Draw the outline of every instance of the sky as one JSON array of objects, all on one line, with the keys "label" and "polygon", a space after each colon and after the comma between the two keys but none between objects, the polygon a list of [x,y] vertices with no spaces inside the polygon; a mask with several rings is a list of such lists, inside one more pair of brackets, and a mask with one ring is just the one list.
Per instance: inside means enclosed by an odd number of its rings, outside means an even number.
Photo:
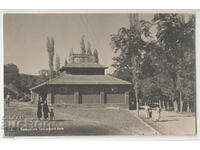
[{"label": "sky", "polygon": [[[112,57],[117,55],[113,51],[110,45],[111,39],[111,35],[116,33],[122,27],[129,27],[128,14],[4,14],[4,29],[3,27],[4,35],[4,64],[12,63],[18,66],[20,73],[30,74],[34,75],[38,75],[39,70],[49,68],[48,63],[48,55],[47,51],[46,46],[47,37],[50,36],[54,37],[55,43],[55,57],[56,53],[60,58],[62,67],[66,58],[68,59],[70,50],[73,48],[74,53],[80,53],[80,44],[81,36],[85,34],[85,43],[87,46],[87,41],[91,42],[92,50],[97,49],[99,53],[100,64],[105,65],[109,67],[106,71],[106,73],[112,73],[114,69],[110,66],[113,62]],[[153,14],[140,14],[140,18],[146,20],[150,20],[153,18]]]}]

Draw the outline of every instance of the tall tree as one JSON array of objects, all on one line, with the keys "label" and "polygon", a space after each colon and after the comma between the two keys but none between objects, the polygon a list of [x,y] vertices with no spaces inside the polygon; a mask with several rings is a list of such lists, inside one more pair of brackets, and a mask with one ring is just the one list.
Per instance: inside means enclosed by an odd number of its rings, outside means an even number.
[{"label": "tall tree", "polygon": [[98,52],[96,48],[95,48],[93,52],[93,54],[95,58],[95,62],[98,63],[99,63],[99,61]]},{"label": "tall tree", "polygon": [[143,37],[150,37],[150,23],[146,21],[142,20],[139,19],[139,15],[137,14],[130,14],[129,17],[130,24],[130,28],[120,28],[117,34],[113,34],[111,38],[111,41],[112,47],[115,53],[119,51],[124,55],[124,59],[129,57],[131,61],[132,71],[132,81],[134,85],[135,97],[136,98],[138,117],[139,115],[139,101],[138,96],[140,84],[141,76],[141,65],[143,64],[144,60],[146,51],[148,51],[147,44]]},{"label": "tall tree", "polygon": [[85,36],[83,35],[82,35],[80,44],[81,48],[81,52],[82,54],[86,54],[85,42],[84,41]]},{"label": "tall tree", "polygon": [[48,37],[47,40],[47,50],[49,58],[49,66],[51,74],[51,78],[53,78],[54,74],[53,60],[54,58],[54,41],[53,37]]},{"label": "tall tree", "polygon": [[57,74],[59,74],[60,66],[61,65],[60,62],[60,58],[58,54],[56,54],[56,67],[55,65]]},{"label": "tall tree", "polygon": [[[171,79],[173,83],[173,89],[172,87],[171,91],[173,94],[172,100],[176,103],[174,103],[177,107],[176,93],[176,89],[179,93],[179,97],[180,109],[181,113],[183,109],[183,98],[184,94],[183,92],[184,84],[182,84],[186,81],[187,77],[186,77],[188,73],[186,67],[186,58],[188,57],[192,57],[192,55],[189,55],[194,53],[195,45],[194,40],[195,34],[195,23],[194,16],[191,16],[188,22],[185,22],[184,15],[182,14],[155,14],[154,16],[154,20],[158,25],[158,31],[156,36],[157,36],[158,41],[163,48],[163,53],[164,53],[166,57],[165,58],[166,62],[165,69],[163,69],[163,73],[167,74]],[[196,72],[193,69],[191,73],[192,73]],[[190,60],[194,60],[194,56],[193,58]]]}]

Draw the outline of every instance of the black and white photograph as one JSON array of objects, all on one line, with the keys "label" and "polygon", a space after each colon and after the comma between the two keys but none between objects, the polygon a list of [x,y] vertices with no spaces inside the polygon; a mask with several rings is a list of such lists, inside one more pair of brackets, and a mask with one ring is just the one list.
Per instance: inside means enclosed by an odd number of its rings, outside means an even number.
[{"label": "black and white photograph", "polygon": [[145,12],[135,13],[112,12],[108,13],[86,13],[82,12],[72,13],[56,13],[52,12],[45,13],[3,13],[3,45],[4,71],[3,98],[4,109],[3,128],[5,137],[26,136],[155,136],[197,136],[196,76],[196,12],[157,12],[149,13]]}]

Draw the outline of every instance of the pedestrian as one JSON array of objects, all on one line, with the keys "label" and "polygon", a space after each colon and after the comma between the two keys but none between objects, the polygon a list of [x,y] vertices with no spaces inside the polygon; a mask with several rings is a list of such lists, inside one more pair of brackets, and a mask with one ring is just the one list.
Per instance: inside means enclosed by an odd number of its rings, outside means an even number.
[{"label": "pedestrian", "polygon": [[42,107],[41,102],[39,97],[37,108],[37,117],[39,121],[42,116]]},{"label": "pedestrian", "polygon": [[149,106],[145,104],[145,108],[144,106],[145,109],[146,117],[148,120],[149,116]]},{"label": "pedestrian", "polygon": [[152,110],[150,106],[149,105],[149,110],[148,108],[149,114],[149,118],[152,118]]},{"label": "pedestrian", "polygon": [[10,101],[11,97],[9,92],[6,97],[6,102],[9,108],[10,105]]},{"label": "pedestrian", "polygon": [[156,107],[155,113],[156,111],[155,116],[155,120],[158,121],[160,120],[160,115],[161,111],[160,107]]},{"label": "pedestrian", "polygon": [[44,102],[43,109],[44,119],[46,120],[48,117],[49,110],[48,105],[46,99]]},{"label": "pedestrian", "polygon": [[51,108],[50,115],[50,120],[52,121],[54,118],[54,113],[53,108]]}]

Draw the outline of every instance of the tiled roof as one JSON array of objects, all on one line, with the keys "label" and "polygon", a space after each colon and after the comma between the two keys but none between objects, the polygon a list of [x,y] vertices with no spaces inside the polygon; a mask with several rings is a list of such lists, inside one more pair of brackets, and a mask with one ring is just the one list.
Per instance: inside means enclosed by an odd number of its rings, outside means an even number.
[{"label": "tiled roof", "polygon": [[40,87],[44,85],[131,85],[131,83],[114,77],[106,75],[75,75],[65,74],[61,74],[61,75],[46,82],[42,84],[32,88],[30,89],[35,89]]}]

